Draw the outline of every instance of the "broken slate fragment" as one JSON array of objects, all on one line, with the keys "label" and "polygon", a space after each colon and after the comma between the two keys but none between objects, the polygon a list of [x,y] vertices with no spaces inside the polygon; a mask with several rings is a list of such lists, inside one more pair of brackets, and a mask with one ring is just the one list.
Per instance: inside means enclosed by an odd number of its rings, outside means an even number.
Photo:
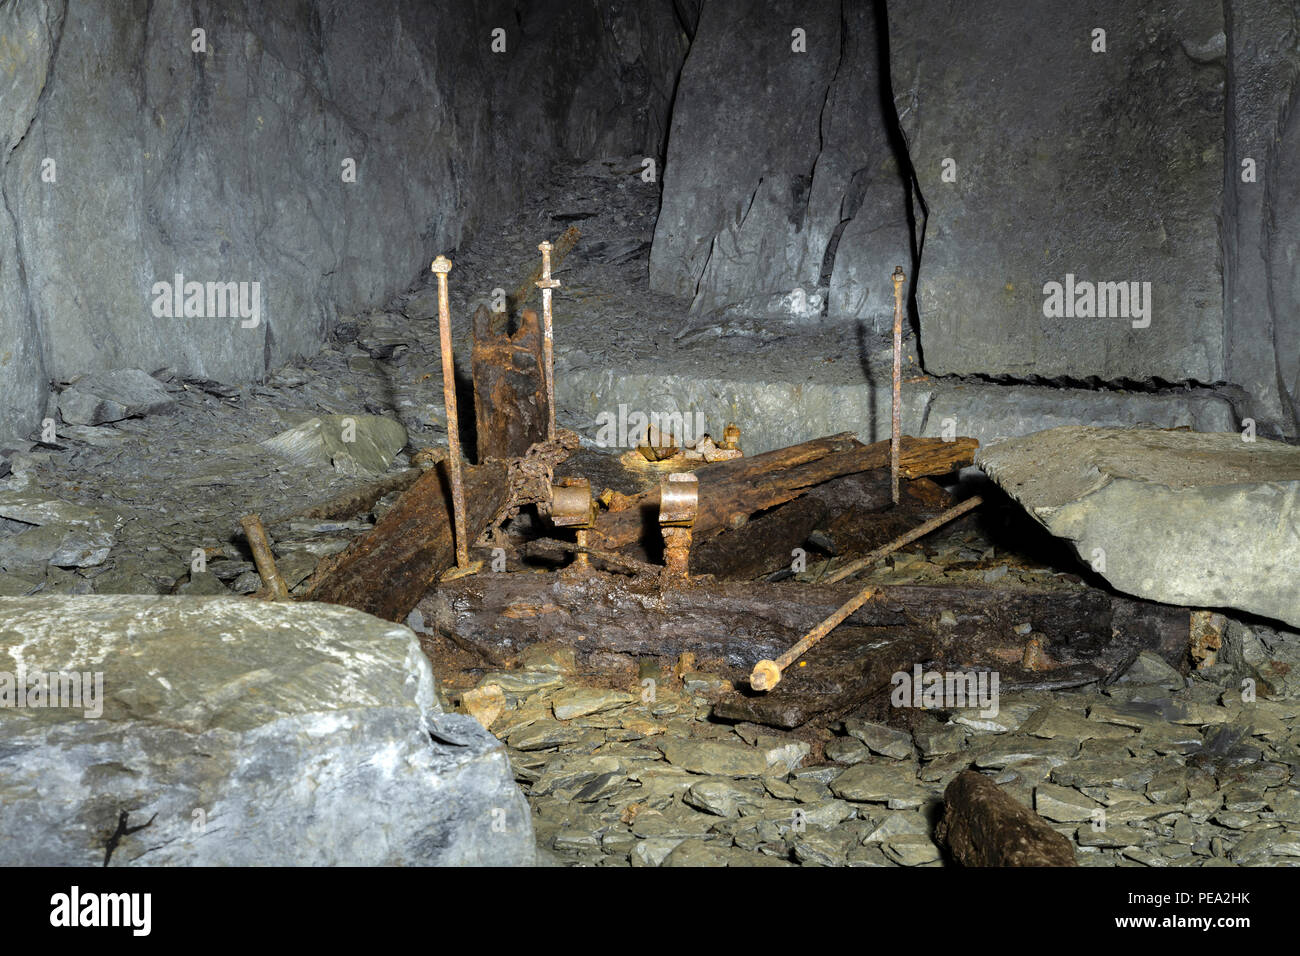
[{"label": "broken slate fragment", "polygon": [[63,421],[71,425],[98,425],[163,411],[174,404],[175,398],[163,385],[140,369],[122,369],[111,371],[94,373],[81,377],[59,395],[58,406]]},{"label": "broken slate fragment", "polygon": [[660,748],[669,763],[693,773],[732,776],[757,776],[763,774],[768,765],[763,752],[740,743],[676,738],[671,738],[661,743]]},{"label": "broken slate fragment", "polygon": [[557,693],[553,699],[553,708],[555,716],[558,720],[568,720],[597,713],[630,703],[634,700],[633,695],[625,692],[607,689],[590,687],[573,687]]},{"label": "broken slate fragment", "polygon": [[331,466],[340,473],[351,476],[372,477],[384,472],[407,441],[406,429],[399,423],[382,416],[358,414],[354,415],[328,415],[311,418],[297,426],[263,441],[260,445],[299,465],[320,467]]}]

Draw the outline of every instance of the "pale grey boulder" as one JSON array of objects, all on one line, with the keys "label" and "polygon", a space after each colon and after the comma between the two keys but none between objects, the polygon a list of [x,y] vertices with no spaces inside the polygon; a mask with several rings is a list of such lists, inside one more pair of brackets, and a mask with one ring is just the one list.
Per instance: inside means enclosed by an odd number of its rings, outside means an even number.
[{"label": "pale grey boulder", "polygon": [[42,491],[29,478],[25,485],[13,480],[12,486],[0,491],[0,568],[10,573],[42,575],[47,565],[59,567],[94,567],[105,561],[123,522],[122,516],[109,508],[93,508],[60,499]]},{"label": "pale grey boulder", "polygon": [[[500,743],[469,717],[441,712],[428,662],[410,630],[346,608],[315,604],[272,604],[245,599],[124,596],[59,597],[0,598],[0,709],[0,865],[103,865],[111,845],[110,865],[531,865],[535,853],[529,813]],[[23,668],[27,676],[52,671],[102,674],[102,697],[65,708],[17,708],[14,689],[3,681]]]},{"label": "pale grey boulder", "polygon": [[1158,601],[1197,607],[1235,608],[1300,627],[1300,589],[1295,588],[1295,569],[1300,563],[1300,448],[1262,439],[1247,443],[1239,433],[1204,434],[1188,431],[1061,427],[981,448],[976,464],[1053,534],[1067,540],[1084,560],[1119,590]]}]

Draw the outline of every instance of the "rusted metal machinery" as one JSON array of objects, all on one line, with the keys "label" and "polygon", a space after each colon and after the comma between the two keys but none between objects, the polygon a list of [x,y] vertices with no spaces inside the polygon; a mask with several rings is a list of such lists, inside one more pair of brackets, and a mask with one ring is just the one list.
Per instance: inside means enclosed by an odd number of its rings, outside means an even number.
[{"label": "rusted metal machinery", "polygon": [[689,576],[689,561],[693,527],[699,510],[699,482],[695,475],[690,473],[677,473],[669,476],[660,486],[660,499],[659,522],[663,537],[665,552],[665,575],[670,580],[685,581]]},{"label": "rusted metal machinery", "polygon": [[585,571],[590,569],[588,550],[588,532],[594,526],[596,510],[591,491],[590,481],[585,478],[571,477],[561,479],[552,485],[551,493],[550,512],[552,523],[557,527],[569,527],[575,529],[577,549],[572,567],[577,570]]},{"label": "rusted metal machinery", "polygon": [[439,328],[444,396],[449,448],[448,465],[452,492],[456,562],[458,569],[466,569],[469,563],[465,513],[464,488],[461,471],[461,456],[455,388],[454,363],[450,323],[447,276],[453,264],[444,256],[440,255],[433,262],[431,268],[438,280]]}]

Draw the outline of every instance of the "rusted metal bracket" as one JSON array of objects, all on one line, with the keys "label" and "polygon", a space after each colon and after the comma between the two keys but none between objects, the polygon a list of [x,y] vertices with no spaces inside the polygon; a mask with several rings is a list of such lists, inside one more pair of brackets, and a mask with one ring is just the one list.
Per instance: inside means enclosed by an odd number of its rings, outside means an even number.
[{"label": "rusted metal bracket", "polygon": [[575,529],[577,550],[572,567],[576,570],[585,572],[591,568],[587,551],[589,530],[595,525],[595,503],[592,498],[590,480],[579,477],[560,478],[551,488],[550,517],[555,527],[570,527]]},{"label": "rusted metal bracket", "polygon": [[683,582],[689,578],[689,560],[693,526],[698,513],[699,499],[699,481],[693,473],[682,472],[670,475],[660,486],[660,504],[659,519],[665,547],[665,575],[669,580]]}]

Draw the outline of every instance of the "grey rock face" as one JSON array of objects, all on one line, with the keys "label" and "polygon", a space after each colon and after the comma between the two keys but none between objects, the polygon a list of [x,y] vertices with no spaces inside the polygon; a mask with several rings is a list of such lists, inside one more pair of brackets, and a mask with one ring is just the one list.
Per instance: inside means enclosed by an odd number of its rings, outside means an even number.
[{"label": "grey rock face", "polygon": [[440,712],[429,665],[411,631],[351,610],[327,605],[270,604],[231,598],[96,596],[0,598],[0,670],[10,675],[57,671],[102,674],[102,694],[71,707],[17,707],[12,685],[0,711],[0,864],[101,866],[120,824],[140,830],[118,836],[110,865],[446,865],[531,864],[534,851],[528,807],[513,781],[503,749],[470,717]]},{"label": "grey rock face", "polygon": [[[934,0],[889,6],[890,65],[895,103],[927,212],[917,295],[925,365],[932,373],[1212,382],[1222,380],[1224,328],[1218,220],[1224,190],[1224,7],[1213,0],[1162,6],[1123,3],[1035,5]],[[1065,282],[1070,274],[1079,282],[1150,282],[1150,327],[1134,328],[1142,317],[1046,317],[1044,285]],[[1092,52],[1096,28],[1105,28],[1106,52]]]},{"label": "grey rock face", "polygon": [[[34,319],[33,305],[24,289],[26,280],[16,221],[8,202],[4,179],[0,176],[0,235],[0,287],[5,305],[0,315],[0,393],[0,438],[24,434],[39,422],[44,411],[48,378],[40,330]],[[49,74],[62,2],[35,2],[0,6],[0,36],[20,39],[8,45],[4,54],[8,67],[0,73],[0,172],[10,153],[26,135],[36,113],[36,106]]]},{"label": "grey rock face", "polygon": [[1281,432],[1295,436],[1300,412],[1300,272],[1294,252],[1300,240],[1300,111],[1295,107],[1300,89],[1300,50],[1293,41],[1300,27],[1300,11],[1287,0],[1234,0],[1224,6],[1228,14],[1229,109],[1226,200],[1224,211],[1224,294],[1232,319],[1226,346],[1227,377],[1245,388],[1252,401],[1247,411]]},{"label": "grey rock face", "polygon": [[1241,435],[1145,430],[1111,430],[1066,426],[983,448],[977,464],[1052,533],[1069,541],[1079,555],[1120,590],[1159,601],[1202,607],[1233,607],[1300,626],[1300,597],[1292,584],[1293,570],[1300,558],[1300,542],[1291,513],[1300,488],[1300,448],[1265,440],[1244,442]]},{"label": "grey rock face", "polygon": [[[617,8],[592,2],[438,4],[385,0],[364,7],[328,0],[284,6],[248,2],[151,5],[145,18],[131,5],[102,6],[73,1],[6,5],[0,15],[9,67],[0,81],[0,191],[4,228],[0,229],[0,371],[0,434],[24,434],[41,419],[44,382],[105,368],[174,366],[181,374],[243,382],[318,347],[335,315],[374,305],[406,287],[431,261],[495,218],[557,157],[609,151],[659,156],[672,84],[686,44],[668,0]],[[179,276],[181,285],[204,283],[189,314],[165,314]],[[243,283],[238,314],[210,283]],[[490,49],[496,28],[505,30],[505,52]],[[204,30],[204,52],[196,51],[195,29]]]},{"label": "grey rock face", "polygon": [[73,425],[97,425],[161,411],[174,404],[175,399],[160,383],[140,369],[124,369],[91,374],[78,379],[73,386],[60,393],[58,403],[60,414],[65,423]]},{"label": "grey rock face", "polygon": [[[674,104],[662,208],[651,253],[651,289],[693,299],[694,309],[818,318],[829,309],[831,318],[870,318],[892,310],[892,288],[872,257],[884,248],[890,261],[908,252],[904,190],[887,141],[881,105],[874,14],[870,4],[842,4],[829,0],[798,4],[782,0],[764,0],[756,4],[704,4]],[[835,252],[839,248],[847,255],[842,268]]]}]

